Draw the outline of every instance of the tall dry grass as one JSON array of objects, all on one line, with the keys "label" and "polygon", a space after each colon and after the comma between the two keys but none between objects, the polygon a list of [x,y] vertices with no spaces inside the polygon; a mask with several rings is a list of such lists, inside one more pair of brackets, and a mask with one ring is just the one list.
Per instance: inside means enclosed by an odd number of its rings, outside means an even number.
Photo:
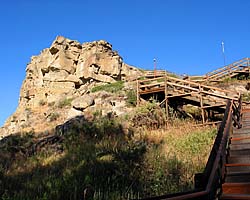
[{"label": "tall dry grass", "polygon": [[[166,178],[170,177],[169,178],[172,182],[171,187],[167,189],[170,193],[173,192],[178,192],[193,189],[194,183],[194,176],[195,174],[203,171],[205,166],[214,141],[216,135],[217,129],[215,126],[197,126],[194,121],[182,120],[177,119],[168,125],[167,129],[155,130],[146,131],[144,136],[146,141],[154,146],[148,153],[150,161],[147,163],[153,162],[154,158],[156,160],[162,159],[158,161],[158,165],[165,171]],[[173,177],[171,177],[171,173],[178,177],[177,179],[173,179]],[[159,167],[154,166],[156,172]],[[159,192],[157,195],[163,194]],[[157,155],[154,153],[157,152]]]}]

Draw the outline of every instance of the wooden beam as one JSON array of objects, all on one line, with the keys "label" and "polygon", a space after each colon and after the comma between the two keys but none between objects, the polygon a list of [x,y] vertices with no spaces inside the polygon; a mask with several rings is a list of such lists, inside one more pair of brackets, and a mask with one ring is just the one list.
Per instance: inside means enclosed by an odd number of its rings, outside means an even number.
[{"label": "wooden beam", "polygon": [[168,96],[167,81],[167,76],[165,76],[165,103],[166,115],[167,125],[168,123],[169,116],[168,105]]},{"label": "wooden beam", "polygon": [[139,91],[139,94],[147,94],[160,92],[164,92],[164,87],[160,87],[162,88],[156,88],[148,90],[143,91]]},{"label": "wooden beam", "polygon": [[219,107],[226,106],[226,102],[225,104],[220,104],[207,106],[203,106],[204,109],[216,107]]},{"label": "wooden beam", "polygon": [[202,112],[202,121],[203,125],[205,122],[205,118],[204,114],[205,116],[203,105],[203,100],[201,90],[201,85],[199,85],[199,91],[200,101],[200,105]]},{"label": "wooden beam", "polygon": [[189,92],[191,93],[180,94],[169,96],[168,97],[168,98],[181,97],[190,96],[194,93],[193,92]]},{"label": "wooden beam", "polygon": [[138,107],[140,103],[140,99],[139,86],[139,80],[137,80],[137,105]]}]

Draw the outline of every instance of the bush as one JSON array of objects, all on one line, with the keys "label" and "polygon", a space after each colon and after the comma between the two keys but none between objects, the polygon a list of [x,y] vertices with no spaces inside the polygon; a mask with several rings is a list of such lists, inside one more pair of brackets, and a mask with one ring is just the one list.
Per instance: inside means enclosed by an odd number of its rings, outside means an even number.
[{"label": "bush", "polygon": [[137,102],[136,92],[133,90],[128,90],[126,93],[127,98],[126,102],[127,106],[134,106],[132,107],[136,106]]},{"label": "bush", "polygon": [[120,91],[124,88],[124,82],[122,81],[118,81],[116,82],[107,84],[93,87],[91,90],[91,92],[105,91],[108,92],[112,93],[116,93]]},{"label": "bush", "polygon": [[55,102],[52,102],[48,103],[48,106],[51,107],[55,105]]},{"label": "bush", "polygon": [[39,103],[40,106],[42,106],[46,105],[46,101],[44,100],[40,100]]},{"label": "bush", "polygon": [[68,106],[70,106],[72,101],[74,100],[71,98],[66,98],[64,99],[60,101],[59,100],[58,107],[58,108],[62,108]]},{"label": "bush", "polygon": [[48,120],[49,122],[56,121],[59,117],[60,116],[59,113],[55,112],[56,113],[52,113],[48,116]]},{"label": "bush", "polygon": [[245,101],[249,102],[250,100],[250,93],[244,93],[242,97],[242,100]]},{"label": "bush", "polygon": [[165,110],[161,108],[153,101],[152,103],[147,103],[137,108],[136,112],[133,117],[132,120],[133,126],[136,127],[141,127],[149,129],[156,129],[165,127],[166,119]]}]

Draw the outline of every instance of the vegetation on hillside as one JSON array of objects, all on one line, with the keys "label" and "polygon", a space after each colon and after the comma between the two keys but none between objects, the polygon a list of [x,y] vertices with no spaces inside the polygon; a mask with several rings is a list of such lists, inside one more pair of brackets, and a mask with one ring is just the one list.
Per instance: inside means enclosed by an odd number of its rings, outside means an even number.
[{"label": "vegetation on hillside", "polygon": [[116,93],[120,91],[124,88],[124,82],[122,81],[117,81],[117,82],[105,84],[104,85],[100,85],[96,86],[91,89],[91,92],[105,91],[107,92]]},{"label": "vegetation on hillside", "polygon": [[[134,122],[132,126],[123,118],[118,118],[111,115],[103,117],[100,112],[94,113],[92,121],[80,118],[67,122],[54,131],[38,134],[29,133],[10,136],[0,142],[0,199],[33,199],[82,199],[88,195],[90,199],[107,199],[112,200],[151,196],[191,189],[193,185],[193,174],[203,171],[215,134],[215,129],[207,127],[194,128],[192,121],[176,120],[164,130],[165,124],[160,123],[164,116],[161,110],[154,104],[148,104],[138,108],[136,112],[126,117]],[[138,120],[146,117],[147,120],[159,124],[155,128],[150,130]]]}]

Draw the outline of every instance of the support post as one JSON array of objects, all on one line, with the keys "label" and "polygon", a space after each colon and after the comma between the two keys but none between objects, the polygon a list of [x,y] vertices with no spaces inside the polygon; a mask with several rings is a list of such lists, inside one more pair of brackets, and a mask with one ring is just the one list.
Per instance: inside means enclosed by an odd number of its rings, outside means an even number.
[{"label": "support post", "polygon": [[165,71],[165,104],[166,108],[165,106],[166,112],[166,118],[168,124],[169,117],[168,104],[168,98],[167,83],[167,76]]},{"label": "support post", "polygon": [[137,98],[137,105],[138,107],[140,103],[140,99],[139,88],[139,80],[137,80],[137,96],[136,94]]},{"label": "support post", "polygon": [[247,66],[248,74],[248,78],[250,75],[250,73],[249,66],[250,68],[249,63],[249,58],[247,58]]},{"label": "support post", "polygon": [[203,105],[203,100],[201,90],[201,86],[199,83],[199,91],[200,101],[200,105],[202,113],[202,122],[204,125],[205,121],[205,115]]}]

